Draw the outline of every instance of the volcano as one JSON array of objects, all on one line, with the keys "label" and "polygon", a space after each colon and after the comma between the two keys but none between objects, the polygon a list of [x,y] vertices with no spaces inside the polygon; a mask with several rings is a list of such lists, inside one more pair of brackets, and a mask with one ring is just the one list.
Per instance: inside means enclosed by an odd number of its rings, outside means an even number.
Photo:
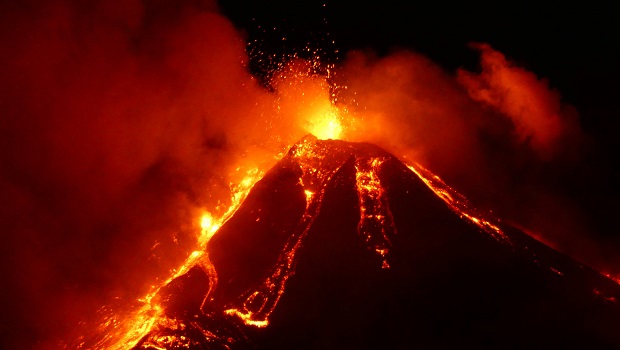
[{"label": "volcano", "polygon": [[135,345],[134,349],[398,349],[413,348],[430,349],[467,348],[486,349],[579,348],[602,349],[620,347],[620,287],[615,281],[528,236],[525,232],[478,209],[428,170],[416,164],[409,164],[373,144],[319,139],[308,135],[294,146],[253,188],[243,203],[209,241],[203,258],[184,274],[169,282],[155,298],[164,310],[149,330]]}]

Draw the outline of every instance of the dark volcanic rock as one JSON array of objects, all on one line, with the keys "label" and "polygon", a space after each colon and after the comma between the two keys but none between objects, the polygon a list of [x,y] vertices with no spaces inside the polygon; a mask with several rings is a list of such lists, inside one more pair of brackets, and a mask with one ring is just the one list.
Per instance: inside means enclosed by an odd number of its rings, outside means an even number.
[{"label": "dark volcanic rock", "polygon": [[[210,241],[207,250],[217,274],[217,283],[210,287],[209,276],[194,269],[171,283],[167,291],[167,315],[184,326],[167,330],[170,339],[186,339],[186,343],[158,342],[158,346],[173,348],[186,344],[189,348],[290,349],[445,349],[620,348],[620,288],[615,282],[538,242],[516,228],[482,217],[461,198],[444,185],[449,197],[440,197],[409,167],[393,156],[372,145],[319,140],[309,137],[297,144],[254,188],[242,206]],[[268,318],[267,327],[248,326],[231,310],[236,310],[258,325]],[[145,348],[163,338],[152,332],[137,347]],[[491,221],[495,226],[481,225],[472,218]],[[209,299],[202,302],[211,287]]]}]

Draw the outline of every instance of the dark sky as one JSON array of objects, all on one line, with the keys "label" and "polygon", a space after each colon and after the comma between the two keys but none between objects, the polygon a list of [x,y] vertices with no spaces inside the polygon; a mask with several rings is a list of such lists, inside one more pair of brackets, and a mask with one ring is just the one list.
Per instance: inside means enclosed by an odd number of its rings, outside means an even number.
[{"label": "dark sky", "polygon": [[[263,81],[272,63],[294,53],[304,58],[306,47],[337,67],[363,72],[349,76],[362,97],[382,96],[384,87],[404,98],[391,100],[389,112],[396,111],[392,133],[381,137],[415,147],[416,135],[434,157],[433,169],[452,185],[497,207],[499,212],[547,233],[544,238],[608,271],[620,275],[620,237],[615,216],[619,209],[615,195],[618,188],[616,123],[619,70],[618,36],[611,4],[563,5],[516,2],[491,5],[478,3],[405,2],[233,1],[186,0],[16,1],[0,0],[0,202],[1,247],[3,316],[0,325],[0,348],[26,348],[40,340],[54,341],[74,331],[75,324],[111,300],[136,300],[153,281],[177,267],[192,250],[201,210],[217,207],[217,199],[225,197],[238,165],[275,149],[270,135],[280,135],[277,142],[293,143],[303,135],[298,125],[274,112],[276,94],[258,85],[248,71]],[[578,134],[588,141],[572,143],[558,153],[570,156],[540,160],[532,149],[507,131],[505,117],[498,127],[483,121],[499,114],[470,99],[460,81],[469,79],[469,88],[483,81],[480,52],[469,47],[470,42],[486,43],[519,67],[517,75],[533,73],[553,91],[539,90],[543,97],[561,96],[561,106],[572,105],[578,114]],[[414,99],[437,114],[421,129],[407,120]],[[381,75],[400,63],[407,89],[382,86]],[[348,55],[357,50],[369,53],[366,67],[357,65]],[[434,141],[432,132],[456,138],[441,144]],[[454,144],[484,151],[479,155],[457,148]],[[414,55],[392,53],[404,49]],[[447,122],[453,122],[452,128],[441,128]]]}]

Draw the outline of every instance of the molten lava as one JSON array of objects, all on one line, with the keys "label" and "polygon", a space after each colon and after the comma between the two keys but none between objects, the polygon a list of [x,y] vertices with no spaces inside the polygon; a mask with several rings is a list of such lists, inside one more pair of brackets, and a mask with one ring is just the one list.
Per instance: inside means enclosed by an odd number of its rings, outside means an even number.
[{"label": "molten lava", "polygon": [[[358,225],[358,232],[370,246],[374,247],[375,251],[383,258],[382,268],[389,268],[389,264],[387,261],[387,254],[391,245],[389,237],[395,234],[392,215],[389,208],[378,174],[384,159],[380,158],[372,158],[365,162],[356,162],[356,184],[359,201],[360,213],[360,219]],[[375,237],[377,231],[380,232],[379,237]]]},{"label": "molten lava", "polygon": [[[218,231],[236,212],[256,182],[264,176],[265,170],[258,167],[249,167],[239,166],[231,176],[236,182],[229,183],[230,197],[226,204],[222,202],[212,211],[203,210],[196,235],[197,246],[180,266],[172,271],[170,276],[151,286],[149,292],[142,298],[138,300],[139,304],[129,310],[112,308],[107,306],[102,308],[103,320],[92,337],[82,336],[78,338],[77,348],[111,348],[118,349],[136,346],[140,340],[155,329],[169,327],[171,323],[181,328],[185,325],[179,325],[166,316],[161,295],[164,288],[197,266],[208,274],[210,290],[216,289],[218,277],[206,251],[207,244]],[[316,77],[305,71],[299,72],[297,65],[292,65],[286,70],[291,76],[280,76],[281,83],[289,84],[293,97],[300,93],[309,99],[304,107],[298,111],[301,125],[306,133],[310,133],[321,139],[338,139],[343,135],[342,111],[336,107],[330,97],[329,86],[322,77]],[[268,316],[276,306],[278,298],[272,297],[283,293],[285,281],[293,274],[292,268],[295,252],[304,234],[302,232],[290,240],[276,271],[264,284],[263,288],[248,295],[240,307],[225,310],[225,314],[237,316],[248,325],[263,327],[268,324]],[[316,193],[321,183],[327,181],[319,169],[308,166],[303,169],[307,174],[298,181],[308,183],[305,192],[308,218],[316,216],[321,193]],[[312,151],[301,146],[296,150],[298,157],[307,157],[314,161]],[[283,96],[281,104],[286,105],[291,96]],[[304,68],[306,62],[301,62]]]},{"label": "molten lava", "polygon": [[[418,311],[408,316],[393,314],[382,327],[369,328],[382,334],[396,327],[410,328],[429,317],[430,323],[441,304],[450,305],[444,323],[460,319],[463,305],[475,302],[485,312],[492,312],[504,298],[493,289],[521,287],[513,291],[503,290],[522,308],[530,303],[530,298],[550,303],[552,309],[584,308],[583,320],[543,309],[524,312],[518,308],[509,315],[484,316],[498,323],[491,330],[506,324],[506,336],[496,333],[497,341],[504,342],[518,334],[527,342],[532,337],[557,338],[556,330],[543,337],[533,330],[553,321],[562,327],[583,327],[582,321],[620,325],[620,311],[615,303],[620,296],[620,287],[603,276],[555,252],[518,230],[476,210],[466,199],[425,168],[418,165],[406,165],[392,155],[372,145],[318,139],[310,134],[298,143],[244,195],[245,201],[237,205],[223,221],[206,214],[202,218],[202,234],[207,236],[205,249],[191,253],[183,267],[144,300],[145,306],[134,319],[133,325],[117,345],[128,344],[138,349],[202,348],[285,348],[289,345],[268,345],[285,334],[298,334],[303,340],[306,327],[312,328],[333,317],[324,285],[308,278],[334,274],[344,281],[352,279],[349,293],[362,293],[341,305],[347,311],[335,318],[362,310],[376,301],[380,307]],[[327,314],[306,324],[287,321],[301,317],[297,298],[313,303],[311,307]],[[448,328],[455,340],[437,338],[422,327],[417,334],[422,345],[459,342],[459,330]],[[567,342],[614,343],[620,340],[611,335],[585,335],[567,336]],[[335,321],[335,327],[359,327],[345,317],[345,321]],[[478,345],[482,335],[475,330],[468,341]],[[539,320],[529,325],[523,320],[533,312]],[[518,291],[530,285],[532,295],[525,298]],[[475,269],[462,276],[461,263]],[[437,271],[439,277],[428,279],[428,269]],[[327,300],[315,301],[315,292],[325,296]],[[471,291],[454,289],[469,283]],[[471,281],[471,272],[485,276]],[[375,348],[381,344],[369,343],[361,347]],[[355,289],[360,282],[369,290]],[[332,254],[326,245],[335,244]],[[392,297],[396,298],[392,307],[388,302]],[[350,265],[349,258],[361,265]],[[401,295],[398,288],[409,291]]]},{"label": "molten lava", "polygon": [[[295,144],[275,152],[277,163],[268,170],[260,166],[238,166],[229,187],[230,199],[210,209],[203,209],[197,221],[196,247],[169,277],[153,284],[138,306],[128,309],[109,311],[93,335],[79,338],[77,348],[99,349],[246,348],[251,343],[262,339],[257,330],[281,329],[304,333],[298,329],[283,325],[281,313],[289,316],[292,309],[290,295],[299,295],[299,286],[290,280],[301,270],[308,273],[306,250],[348,239],[348,247],[340,246],[335,262],[347,266],[343,261],[352,250],[376,285],[369,287],[373,296],[385,294],[381,284],[408,291],[412,283],[435,285],[416,269],[428,259],[447,275],[454,274],[454,283],[468,283],[450,267],[445,267],[436,257],[445,249],[454,265],[477,259],[502,266],[517,280],[537,286],[540,278],[550,278],[547,272],[573,287],[575,280],[588,279],[589,295],[614,305],[620,296],[616,283],[610,286],[592,271],[556,255],[520,231],[477,209],[463,196],[430,171],[417,163],[410,164],[373,145],[339,141],[346,133],[344,119],[347,111],[338,107],[328,84],[295,69],[288,71],[290,76],[280,76],[280,84],[290,84],[291,89],[279,97],[278,111],[286,109],[308,135]],[[435,315],[416,303],[425,298],[437,298],[431,295],[397,299],[406,308],[411,308],[412,316],[394,318],[412,327],[417,326],[416,310],[430,318]],[[336,221],[346,237],[331,237],[318,244],[313,236],[327,231],[339,236],[340,231],[330,227]],[[450,245],[452,241],[470,243],[474,248],[469,252]],[[512,263],[535,278],[523,277],[512,270]],[[620,324],[614,311],[606,316],[611,324]],[[576,297],[587,305],[593,301],[580,294]],[[554,283],[549,294],[561,293]],[[334,217],[333,210],[343,211],[342,218]],[[463,299],[469,303],[474,296],[467,294]],[[337,207],[331,203],[340,201],[347,203]],[[432,344],[439,340],[432,338],[423,341]],[[403,278],[386,281],[389,275]],[[444,290],[435,294],[448,298]],[[476,290],[473,294],[485,295],[484,291]],[[354,239],[344,233],[354,231]],[[495,277],[496,271],[484,271]],[[279,320],[272,328],[272,318]],[[561,294],[558,299],[572,298]],[[274,162],[262,162],[269,167]],[[422,237],[428,231],[429,237]]]},{"label": "molten lava", "polygon": [[340,139],[343,131],[343,129],[338,110],[333,105],[329,105],[317,111],[317,117],[312,117],[308,124],[308,132],[320,139]]}]

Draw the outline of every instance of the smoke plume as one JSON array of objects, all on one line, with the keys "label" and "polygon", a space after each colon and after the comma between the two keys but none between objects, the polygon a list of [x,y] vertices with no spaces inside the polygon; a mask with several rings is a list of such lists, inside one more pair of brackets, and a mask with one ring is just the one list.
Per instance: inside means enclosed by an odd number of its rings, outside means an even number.
[{"label": "smoke plume", "polygon": [[545,79],[517,65],[487,44],[471,44],[481,53],[479,71],[458,70],[450,73],[426,57],[408,50],[396,49],[384,56],[379,57],[371,51],[355,51],[349,53],[337,72],[335,81],[348,88],[340,90],[338,102],[347,105],[352,123],[348,136],[353,140],[374,142],[406,160],[418,162],[432,170],[479,206],[491,210],[499,217],[525,229],[538,239],[559,250],[600,269],[608,270],[617,265],[613,252],[593,234],[592,218],[587,216],[575,188],[584,189],[592,178],[582,173],[587,154],[594,151],[593,141],[581,130],[577,110],[562,100],[559,92],[551,88]]},{"label": "smoke plume", "polygon": [[[4,288],[2,330],[3,348],[26,348],[32,340],[54,341],[68,332],[86,315],[94,315],[96,309],[114,299],[135,300],[146,291],[150,283],[168,274],[193,250],[200,209],[213,210],[228,199],[229,186],[248,168],[275,161],[276,151],[304,135],[288,125],[289,120],[276,110],[276,96],[260,86],[246,68],[247,60],[243,38],[228,20],[219,14],[215,2],[134,1],[54,1],[42,3],[30,2],[2,4],[1,101],[0,145],[3,242],[2,259]],[[283,135],[274,141],[268,134]]]}]

